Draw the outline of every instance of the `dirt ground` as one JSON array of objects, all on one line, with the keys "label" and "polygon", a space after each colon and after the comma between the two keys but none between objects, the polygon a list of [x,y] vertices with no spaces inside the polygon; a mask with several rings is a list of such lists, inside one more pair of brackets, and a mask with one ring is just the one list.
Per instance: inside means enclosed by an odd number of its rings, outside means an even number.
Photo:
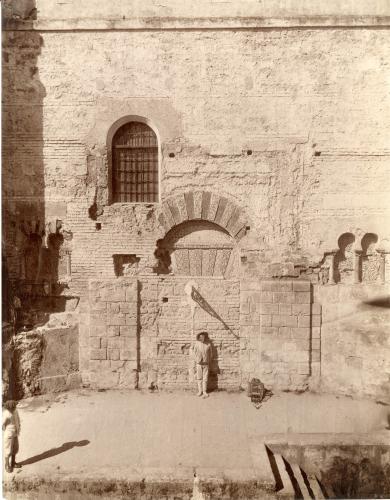
[{"label": "dirt ground", "polygon": [[268,442],[317,443],[357,443],[375,442],[386,445],[390,443],[388,425],[390,407],[370,401],[323,395],[283,393],[272,395],[257,410],[244,393],[213,393],[207,400],[188,393],[152,393],[137,391],[113,391],[95,392],[84,389],[55,395],[42,396],[21,401],[19,405],[22,427],[18,460],[23,467],[4,477],[6,489],[16,489],[17,484],[52,482],[56,483],[77,482],[81,484],[89,482],[135,482],[139,484],[182,484],[183,490],[190,489],[195,474],[201,479],[246,484],[260,484],[271,492],[274,480],[264,445]]}]

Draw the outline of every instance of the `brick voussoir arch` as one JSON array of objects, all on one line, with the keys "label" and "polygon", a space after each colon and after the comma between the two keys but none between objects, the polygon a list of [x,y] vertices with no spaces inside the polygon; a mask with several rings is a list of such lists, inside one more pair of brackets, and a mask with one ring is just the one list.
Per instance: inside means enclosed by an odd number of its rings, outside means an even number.
[{"label": "brick voussoir arch", "polygon": [[159,221],[167,233],[173,227],[184,222],[191,220],[205,220],[216,224],[223,228],[235,239],[240,240],[245,234],[245,229],[248,224],[248,220],[243,210],[226,198],[208,191],[191,191],[170,197],[163,202],[158,218]]}]

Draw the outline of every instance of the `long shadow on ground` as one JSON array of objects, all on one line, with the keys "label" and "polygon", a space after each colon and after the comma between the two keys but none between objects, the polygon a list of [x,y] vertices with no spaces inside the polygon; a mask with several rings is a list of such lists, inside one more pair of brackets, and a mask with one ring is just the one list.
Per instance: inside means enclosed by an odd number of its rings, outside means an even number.
[{"label": "long shadow on ground", "polygon": [[88,445],[91,442],[88,440],[83,440],[79,441],[68,442],[63,444],[59,447],[51,449],[42,453],[29,458],[21,462],[20,461],[20,465],[29,465],[48,458],[58,455],[71,449],[75,447],[80,447]]}]

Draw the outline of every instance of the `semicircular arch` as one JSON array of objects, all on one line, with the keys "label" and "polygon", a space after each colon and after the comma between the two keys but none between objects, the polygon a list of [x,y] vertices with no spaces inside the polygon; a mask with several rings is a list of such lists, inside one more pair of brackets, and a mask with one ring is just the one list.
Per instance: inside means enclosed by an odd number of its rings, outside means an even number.
[{"label": "semicircular arch", "polygon": [[241,208],[225,197],[209,191],[189,191],[168,198],[163,202],[158,217],[158,221],[164,229],[166,234],[174,227],[187,221],[200,220],[208,221],[220,227],[238,242],[245,235],[249,222],[247,216]]}]

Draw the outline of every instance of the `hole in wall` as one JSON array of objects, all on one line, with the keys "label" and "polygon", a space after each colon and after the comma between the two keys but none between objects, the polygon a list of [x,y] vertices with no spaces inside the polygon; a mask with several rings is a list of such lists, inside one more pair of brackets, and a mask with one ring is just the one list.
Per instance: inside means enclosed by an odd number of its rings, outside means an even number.
[{"label": "hole in wall", "polygon": [[171,152],[170,154],[169,152],[169,157],[172,158],[176,157],[175,156],[175,153]]},{"label": "hole in wall", "polygon": [[95,226],[96,230],[101,230],[102,226],[102,224],[100,223],[96,223]]},{"label": "hole in wall", "polygon": [[321,156],[321,152],[319,151],[315,151],[314,156],[318,157]]},{"label": "hole in wall", "polygon": [[247,150],[247,154],[248,156],[252,155],[252,150],[250,149]]},{"label": "hole in wall", "polygon": [[141,259],[134,254],[113,254],[114,268],[115,274],[117,277],[124,276],[131,276],[137,273],[138,267],[140,260]]},{"label": "hole in wall", "polygon": [[167,303],[168,301],[168,297],[163,297],[162,300],[163,303]]}]

